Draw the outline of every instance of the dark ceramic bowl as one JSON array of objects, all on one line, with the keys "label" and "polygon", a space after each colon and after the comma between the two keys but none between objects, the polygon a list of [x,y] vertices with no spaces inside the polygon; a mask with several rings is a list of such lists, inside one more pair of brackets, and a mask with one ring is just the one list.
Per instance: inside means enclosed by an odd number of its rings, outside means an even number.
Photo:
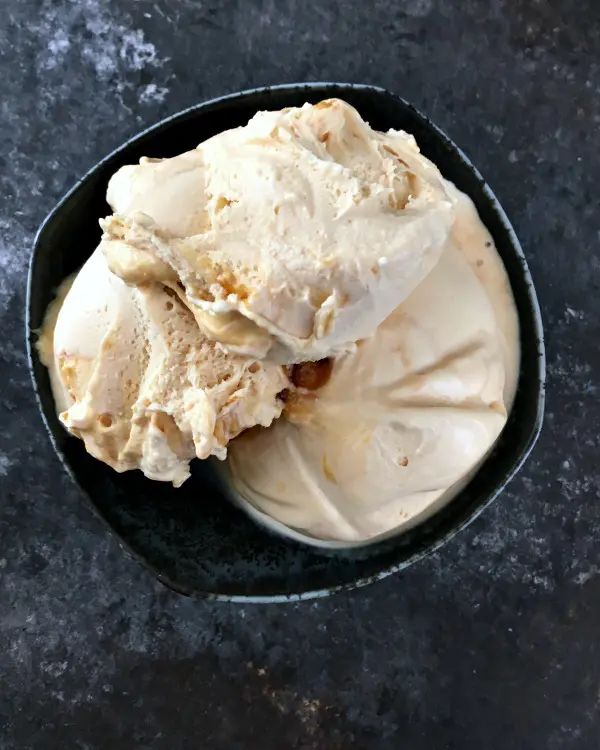
[{"label": "dark ceramic bowl", "polygon": [[[36,239],[29,275],[27,307],[27,332],[30,367],[41,411],[55,448],[69,474],[86,495],[96,513],[103,518],[127,550],[151,570],[161,581],[179,592],[200,597],[240,601],[277,601],[312,597],[360,586],[402,569],[436,549],[470,523],[496,497],[523,464],[539,433],[543,415],[545,370],[542,325],[533,284],[517,237],[491,190],[461,151],[436,127],[405,101],[377,87],[345,84],[296,84],[248,91],[206,102],[172,117],[142,133],[100,162],[65,196],[43,224]],[[245,124],[256,111],[300,105],[331,97],[345,98],[376,130],[403,129],[414,135],[423,153],[439,166],[442,173],[472,198],[498,249],[510,278],[520,317],[522,361],[518,389],[512,413],[496,447],[469,485],[442,510],[415,528],[384,541],[353,550],[323,551],[269,534],[223,497],[210,462],[192,461],[192,477],[179,489],[146,479],[139,471],[118,474],[87,454],[81,441],[67,435],[56,417],[47,371],[39,360],[34,343],[46,309],[61,281],[84,263],[101,239],[98,218],[110,213],[104,197],[109,177],[123,165],[137,162],[141,156],[170,157],[196,146],[199,142],[223,130]]]}]

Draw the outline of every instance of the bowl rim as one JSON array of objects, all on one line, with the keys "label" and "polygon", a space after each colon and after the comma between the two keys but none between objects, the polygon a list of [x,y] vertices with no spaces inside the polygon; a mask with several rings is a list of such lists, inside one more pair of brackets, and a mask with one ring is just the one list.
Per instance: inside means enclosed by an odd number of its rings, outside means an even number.
[{"label": "bowl rim", "polygon": [[[402,570],[434,553],[467,527],[493,503],[526,462],[541,432],[544,416],[546,380],[546,358],[542,316],[534,284],[524,252],[515,231],[502,206],[485,179],[460,147],[426,115],[402,97],[380,86],[350,82],[314,81],[288,83],[250,88],[205,100],[172,114],[139,132],[114,149],[90,168],[60,199],[44,219],[35,235],[28,268],[25,307],[25,324],[27,363],[38,408],[52,445],[64,469],[82,494],[95,516],[100,518],[125,551],[152,574],[158,581],[176,593],[198,599],[239,603],[279,603],[320,598],[344,591],[351,591],[387,577]],[[538,344],[537,369],[536,375],[539,385],[535,419],[531,426],[529,437],[512,469],[503,482],[482,502],[444,531],[426,548],[416,551],[401,561],[386,565],[375,574],[365,575],[350,582],[319,588],[310,588],[296,593],[253,595],[221,593],[187,588],[159,571],[143,554],[135,550],[109,522],[81,485],[56,442],[43,405],[36,377],[34,361],[40,358],[34,348],[38,329],[31,328],[32,284],[39,242],[47,227],[88,177],[114,157],[151,133],[178,119],[220,103],[228,102],[271,91],[295,91],[299,89],[320,89],[330,87],[342,90],[362,90],[392,98],[417,115],[449,149],[453,150],[480,183],[482,192],[495,212],[521,265],[533,324],[533,334]]]}]

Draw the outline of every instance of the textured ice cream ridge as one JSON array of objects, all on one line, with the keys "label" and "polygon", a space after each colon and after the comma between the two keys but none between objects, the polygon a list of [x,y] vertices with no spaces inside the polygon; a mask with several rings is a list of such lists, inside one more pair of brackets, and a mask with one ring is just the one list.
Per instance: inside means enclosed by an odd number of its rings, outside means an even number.
[{"label": "textured ice cream ridge", "polygon": [[437,263],[452,226],[453,205],[437,168],[419,153],[415,140],[405,132],[376,132],[345,102],[335,99],[278,112],[260,112],[245,126],[218,134],[194,150],[168,160],[142,159],[139,165],[124,166],[110,181],[107,198],[115,213],[101,224],[105,231],[103,247],[111,269],[129,283],[151,278],[182,286],[189,306],[205,333],[233,351],[284,363],[316,360],[344,350],[358,340],[372,335],[379,324],[404,300]]}]

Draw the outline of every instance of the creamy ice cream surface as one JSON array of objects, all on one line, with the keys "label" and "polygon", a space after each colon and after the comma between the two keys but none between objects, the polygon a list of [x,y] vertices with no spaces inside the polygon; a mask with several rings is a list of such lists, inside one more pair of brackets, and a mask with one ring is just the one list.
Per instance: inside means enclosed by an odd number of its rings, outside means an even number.
[{"label": "creamy ice cream surface", "polygon": [[400,530],[421,521],[454,496],[488,452],[504,426],[516,386],[519,359],[517,318],[505,270],[470,200],[450,186],[457,209],[457,220],[439,263],[410,296],[381,324],[374,336],[357,344],[356,350],[336,357],[328,384],[315,391],[299,390],[283,418],[267,430],[252,430],[236,439],[229,448],[228,471],[239,501],[259,520],[307,541],[357,543]]},{"label": "creamy ice cream surface", "polygon": [[377,132],[347,103],[333,99],[314,105],[256,114],[247,125],[220,133],[190,151],[169,159],[147,158],[119,170],[110,181],[106,197],[114,213],[100,222],[104,231],[100,245],[75,278],[65,282],[49,311],[37,347],[49,370],[59,417],[69,432],[83,440],[89,453],[119,471],[141,469],[148,478],[180,484],[188,478],[191,458],[229,458],[221,467],[234,497],[258,520],[313,544],[358,544],[410,527],[450,500],[475,472],[503,429],[516,389],[519,367],[519,330],[514,302],[505,269],[471,201],[443,178],[436,166],[421,154],[413,137],[401,131]]},{"label": "creamy ice cream surface", "polygon": [[139,165],[125,166],[111,179],[107,196],[115,215],[105,220],[103,246],[110,268],[127,282],[154,280],[173,287],[178,283],[203,332],[233,352],[288,363],[319,359],[348,349],[355,341],[372,335],[379,324],[405,299],[437,263],[453,222],[453,202],[436,167],[420,154],[413,137],[401,132],[380,133],[370,128],[350,105],[335,99],[278,112],[260,112],[246,125],[214,136],[194,150],[166,160],[143,159]]},{"label": "creamy ice cream surface", "polygon": [[282,403],[276,396],[288,382],[282,367],[228,354],[202,334],[189,310],[170,289],[155,283],[130,286],[109,271],[103,253],[98,249],[78,273],[58,312],[48,319],[42,343],[53,333],[53,362],[49,362],[47,345],[42,344],[53,378],[53,386],[61,420],[70,432],[83,440],[89,453],[120,471],[140,468],[147,477],[180,485],[189,475],[188,463],[193,457],[225,456],[228,441],[246,428],[259,424],[267,426],[281,413]]},{"label": "creamy ice cream surface", "polygon": [[57,290],[54,298],[46,310],[42,327],[38,332],[38,338],[36,342],[36,346],[41,362],[48,370],[56,410],[59,414],[69,408],[74,402],[61,377],[54,354],[54,334],[59,314],[68,293],[74,281],[75,275],[71,275],[62,282]]}]

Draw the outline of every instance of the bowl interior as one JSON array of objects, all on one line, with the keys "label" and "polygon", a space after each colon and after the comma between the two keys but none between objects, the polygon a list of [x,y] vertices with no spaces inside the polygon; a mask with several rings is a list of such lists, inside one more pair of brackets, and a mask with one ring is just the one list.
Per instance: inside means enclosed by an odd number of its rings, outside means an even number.
[{"label": "bowl interior", "polygon": [[[183,593],[229,599],[275,600],[322,594],[368,582],[403,567],[435,549],[472,520],[497,495],[525,459],[539,433],[543,409],[544,353],[540,316],[532,283],[520,246],[500,206],[476,170],[451,141],[408,103],[378,88],[346,84],[300,84],[250,91],[208,102],[174,116],[134,138],[93,168],[58,205],[38,233],[31,264],[28,293],[28,342],[33,379],[40,407],[55,447],[68,471],[86,494],[96,512],[107,522],[128,550],[150,568],[164,583]],[[60,282],[84,263],[101,239],[98,218],[110,213],[104,196],[109,178],[120,166],[138,161],[141,156],[169,157],[195,147],[198,143],[222,130],[244,124],[258,110],[296,106],[334,96],[347,100],[376,130],[403,129],[414,135],[423,153],[438,165],[443,174],[472,198],[505,264],[516,299],[521,327],[522,362],[518,389],[511,416],[493,452],[466,489],[437,514],[404,534],[362,548],[339,551],[322,551],[272,535],[223,498],[211,462],[192,461],[192,477],[179,489],[145,479],[140,472],[116,473],[87,454],[81,441],[67,435],[56,417],[48,376],[33,347],[44,313]]]}]

